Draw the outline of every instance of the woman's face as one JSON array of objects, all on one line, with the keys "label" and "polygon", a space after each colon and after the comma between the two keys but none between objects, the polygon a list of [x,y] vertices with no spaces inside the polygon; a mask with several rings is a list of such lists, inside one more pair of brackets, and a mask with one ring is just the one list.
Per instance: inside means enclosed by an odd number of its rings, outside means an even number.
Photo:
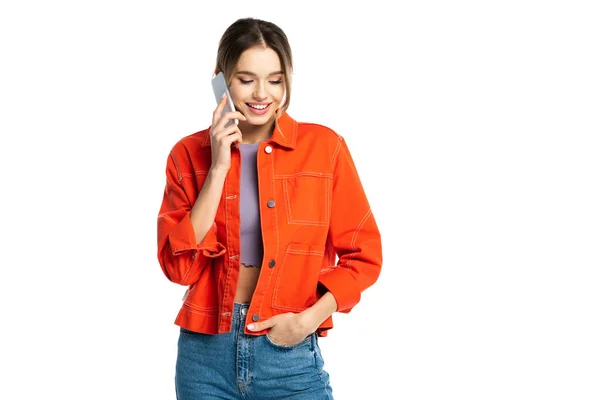
[{"label": "woman's face", "polygon": [[235,107],[239,111],[248,119],[244,122],[252,125],[263,125],[274,120],[276,111],[283,99],[285,90],[283,76],[283,70],[278,55],[274,50],[257,46],[244,51],[237,62],[231,82],[229,86]]}]

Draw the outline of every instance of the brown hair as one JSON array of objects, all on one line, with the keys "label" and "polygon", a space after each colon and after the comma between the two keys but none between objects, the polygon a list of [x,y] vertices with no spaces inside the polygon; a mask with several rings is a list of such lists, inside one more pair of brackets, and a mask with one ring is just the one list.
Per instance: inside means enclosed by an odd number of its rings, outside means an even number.
[{"label": "brown hair", "polygon": [[258,19],[252,18],[243,18],[237,20],[226,29],[219,42],[215,70],[215,74],[222,71],[225,76],[227,82],[230,84],[235,67],[242,53],[251,47],[260,46],[274,50],[278,55],[283,68],[283,76],[285,92],[285,100],[279,107],[278,116],[284,113],[288,108],[290,101],[292,65],[292,54],[288,39],[283,30],[273,23]]}]

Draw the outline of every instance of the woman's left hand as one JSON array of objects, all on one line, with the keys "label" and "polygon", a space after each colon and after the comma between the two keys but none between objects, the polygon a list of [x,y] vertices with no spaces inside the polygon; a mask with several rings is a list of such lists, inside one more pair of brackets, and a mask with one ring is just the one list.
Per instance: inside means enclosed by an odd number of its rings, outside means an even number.
[{"label": "woman's left hand", "polygon": [[288,312],[289,313],[279,314],[267,320],[256,323],[249,324],[248,329],[252,331],[260,331],[266,329],[271,328],[268,333],[270,340],[279,345],[286,346],[291,346],[299,343],[303,340],[310,334],[315,331],[312,327],[305,314]]}]

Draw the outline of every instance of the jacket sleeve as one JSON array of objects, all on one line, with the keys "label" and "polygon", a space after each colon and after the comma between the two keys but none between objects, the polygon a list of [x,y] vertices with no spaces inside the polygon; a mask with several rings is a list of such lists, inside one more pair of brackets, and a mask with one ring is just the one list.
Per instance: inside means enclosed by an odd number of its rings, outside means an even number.
[{"label": "jacket sleeve", "polygon": [[167,161],[166,176],[166,184],[163,198],[158,217],[157,229],[158,249],[158,257],[159,263],[166,277],[172,282],[187,286],[197,281],[202,270],[212,262],[213,258],[223,255],[225,251],[225,247],[217,241],[216,224],[210,229],[205,237],[200,243],[196,243],[195,232],[190,219],[190,211],[197,195],[193,186],[188,180],[193,178],[184,177],[177,168],[178,164],[172,151]]},{"label": "jacket sleeve", "polygon": [[321,271],[319,283],[332,293],[336,300],[338,305],[337,311],[347,313],[360,301],[361,292],[373,285],[378,278],[382,267],[382,248],[380,234],[353,160],[344,138],[338,135],[337,158],[334,162],[334,166],[331,213],[328,242],[328,246],[332,246],[339,258],[337,264]]}]

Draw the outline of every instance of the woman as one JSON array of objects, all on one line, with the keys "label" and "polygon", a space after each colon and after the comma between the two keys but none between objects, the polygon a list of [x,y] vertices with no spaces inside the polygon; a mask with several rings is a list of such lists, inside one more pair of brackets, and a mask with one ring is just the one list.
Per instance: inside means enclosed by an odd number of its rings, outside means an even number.
[{"label": "woman", "polygon": [[[318,342],[333,326],[331,315],[336,311],[347,313],[359,302],[361,293],[375,282],[380,274],[382,259],[380,234],[343,136],[322,125],[296,122],[286,112],[291,96],[292,55],[286,35],[277,25],[261,20],[249,18],[238,20],[226,30],[219,43],[215,73],[224,72],[236,111],[222,114],[227,98],[222,99],[213,114],[211,127],[183,138],[173,147],[167,160],[165,192],[158,218],[158,258],[165,276],[173,282],[189,287],[175,322],[180,328],[175,378],[177,399],[332,399],[332,391]],[[231,119],[239,119],[238,125],[225,126]]]}]

